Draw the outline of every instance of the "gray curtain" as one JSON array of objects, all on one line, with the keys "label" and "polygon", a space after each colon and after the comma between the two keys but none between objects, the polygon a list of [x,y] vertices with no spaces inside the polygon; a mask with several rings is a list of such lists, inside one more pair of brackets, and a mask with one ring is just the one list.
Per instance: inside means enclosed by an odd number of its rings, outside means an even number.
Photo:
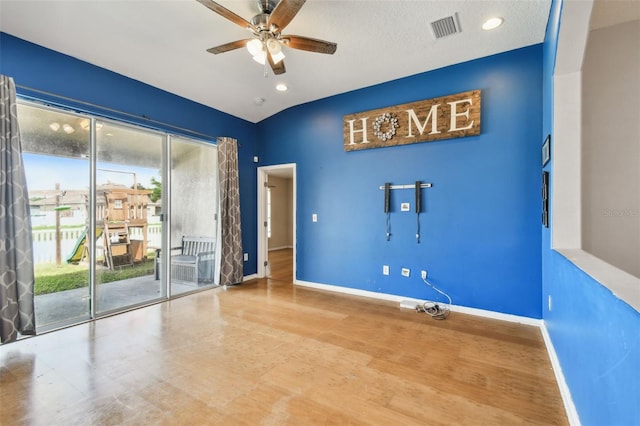
[{"label": "gray curtain", "polygon": [[16,93],[13,79],[0,74],[0,341],[4,343],[16,340],[19,333],[25,335],[35,335],[34,293],[34,276],[30,213],[26,181],[22,158],[21,142],[17,119]]},{"label": "gray curtain", "polygon": [[237,142],[234,138],[220,137],[217,139],[220,191],[221,252],[220,277],[220,285],[232,285],[241,283],[243,278],[243,256],[241,234],[238,164]]}]

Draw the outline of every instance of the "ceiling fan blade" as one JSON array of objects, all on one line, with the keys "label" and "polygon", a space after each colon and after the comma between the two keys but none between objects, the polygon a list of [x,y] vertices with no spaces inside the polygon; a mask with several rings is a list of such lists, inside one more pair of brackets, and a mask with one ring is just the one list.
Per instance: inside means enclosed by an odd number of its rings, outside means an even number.
[{"label": "ceiling fan blade", "polygon": [[246,39],[244,40],[239,40],[228,43],[218,46],[207,49],[207,52],[214,54],[218,54],[226,52],[240,48],[247,46],[245,45],[252,39]]},{"label": "ceiling fan blade", "polygon": [[251,31],[257,32],[257,29],[248,21],[217,3],[211,0],[196,0],[200,3],[214,12],[243,28],[253,30]]},{"label": "ceiling fan blade", "polygon": [[275,75],[284,74],[286,71],[286,67],[285,69],[284,61],[282,60],[276,64],[273,60],[271,53],[267,50],[267,56],[268,62],[271,67]]},{"label": "ceiling fan blade", "polygon": [[276,25],[281,32],[290,22],[295,16],[304,4],[306,0],[281,0],[270,14],[268,22],[269,26]]},{"label": "ceiling fan blade", "polygon": [[281,36],[286,46],[296,49],[319,53],[330,54],[334,54],[337,48],[336,43],[305,37],[292,35]]}]

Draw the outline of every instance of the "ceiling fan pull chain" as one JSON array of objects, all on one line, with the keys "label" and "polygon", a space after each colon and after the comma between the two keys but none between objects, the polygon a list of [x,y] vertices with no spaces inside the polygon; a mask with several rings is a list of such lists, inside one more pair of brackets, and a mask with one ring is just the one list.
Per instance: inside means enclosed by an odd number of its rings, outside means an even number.
[{"label": "ceiling fan pull chain", "polygon": [[268,68],[269,64],[268,57],[268,53],[266,50],[266,43],[265,45],[265,52],[267,52],[267,59],[265,59],[263,70],[264,70],[264,77],[265,79],[268,78]]}]

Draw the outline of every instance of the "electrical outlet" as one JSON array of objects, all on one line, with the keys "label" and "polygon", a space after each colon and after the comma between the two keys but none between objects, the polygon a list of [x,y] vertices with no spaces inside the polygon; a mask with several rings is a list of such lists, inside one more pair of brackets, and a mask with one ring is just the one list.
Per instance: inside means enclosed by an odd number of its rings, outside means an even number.
[{"label": "electrical outlet", "polygon": [[401,272],[402,276],[407,277],[411,276],[410,275],[410,269],[408,268],[402,268]]},{"label": "electrical outlet", "polygon": [[313,215],[312,213],[312,222],[317,222],[318,220],[318,216],[315,212]]},{"label": "electrical outlet", "polygon": [[401,203],[401,211],[403,212],[407,211],[411,211],[411,207],[410,203],[406,202],[405,203]]},{"label": "electrical outlet", "polygon": [[383,265],[383,275],[387,275],[388,277],[389,273],[389,266],[387,265]]},{"label": "electrical outlet", "polygon": [[249,259],[249,255],[248,253],[244,253],[244,261],[248,261]]},{"label": "electrical outlet", "polygon": [[421,273],[421,277],[423,280],[427,278],[427,272],[426,270],[422,270]]}]

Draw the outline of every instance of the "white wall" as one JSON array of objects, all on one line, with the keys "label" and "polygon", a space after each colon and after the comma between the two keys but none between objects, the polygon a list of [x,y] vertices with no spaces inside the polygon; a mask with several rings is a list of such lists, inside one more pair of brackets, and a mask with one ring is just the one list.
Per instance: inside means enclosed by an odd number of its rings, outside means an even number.
[{"label": "white wall", "polygon": [[269,185],[271,188],[271,236],[268,242],[269,249],[273,249],[289,247],[293,247],[292,225],[293,221],[292,214],[292,179],[269,176]]},{"label": "white wall", "polygon": [[640,278],[640,115],[638,103],[640,98],[640,22],[636,20],[590,32],[582,70],[582,192],[582,249],[631,274]]},{"label": "white wall", "polygon": [[564,74],[556,74],[554,81],[554,137],[551,141],[553,164],[553,170],[551,176],[553,184],[552,218],[551,222],[553,245],[554,249],[573,249],[581,247],[581,155],[581,116],[580,112],[582,107],[581,88],[581,72],[571,72]]}]

